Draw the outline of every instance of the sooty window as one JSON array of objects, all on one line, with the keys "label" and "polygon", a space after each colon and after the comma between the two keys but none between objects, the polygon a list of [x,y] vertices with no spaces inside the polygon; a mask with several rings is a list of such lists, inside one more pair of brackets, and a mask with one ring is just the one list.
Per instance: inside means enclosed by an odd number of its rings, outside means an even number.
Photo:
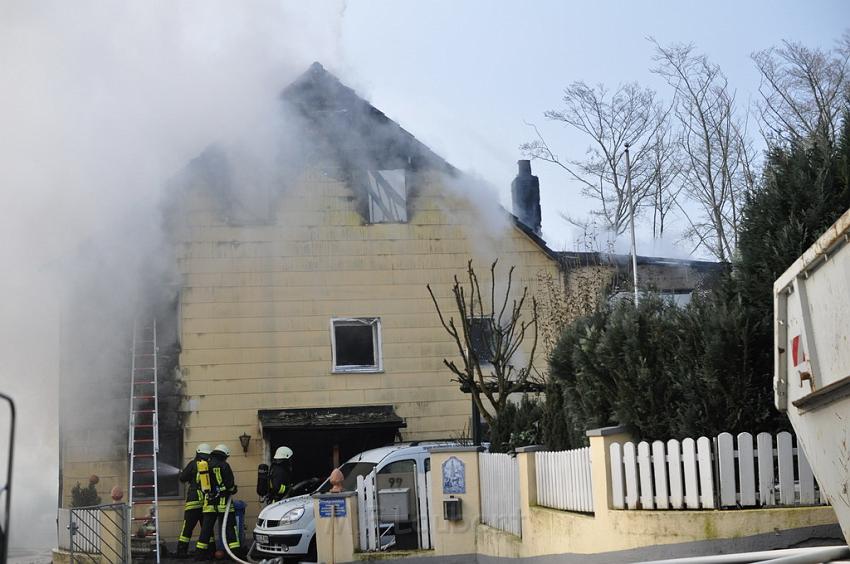
[{"label": "sooty window", "polygon": [[493,320],[488,317],[470,318],[470,344],[477,356],[480,363],[491,363],[494,357],[494,339]]},{"label": "sooty window", "polygon": [[370,223],[404,223],[408,221],[407,204],[406,170],[402,169],[394,170],[368,170],[368,189],[369,219]]},{"label": "sooty window", "polygon": [[331,320],[331,331],[333,355],[333,372],[377,372],[382,370],[381,353],[381,345],[380,318],[346,318]]}]

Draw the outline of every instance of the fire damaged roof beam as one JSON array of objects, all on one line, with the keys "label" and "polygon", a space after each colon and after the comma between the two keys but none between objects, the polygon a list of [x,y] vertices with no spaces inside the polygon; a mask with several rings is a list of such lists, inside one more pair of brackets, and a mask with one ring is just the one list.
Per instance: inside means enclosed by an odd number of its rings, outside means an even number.
[{"label": "fire damaged roof beam", "polygon": [[363,428],[392,428],[396,429],[407,427],[404,419],[397,415],[392,405],[378,405],[374,406],[363,406],[266,410],[258,410],[258,416],[263,430],[306,430],[310,429],[321,430]]}]

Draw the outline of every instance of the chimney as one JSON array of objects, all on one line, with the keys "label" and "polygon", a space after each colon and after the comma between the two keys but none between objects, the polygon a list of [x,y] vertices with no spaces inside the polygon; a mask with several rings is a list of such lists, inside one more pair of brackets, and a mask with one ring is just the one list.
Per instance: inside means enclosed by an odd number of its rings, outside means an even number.
[{"label": "chimney", "polygon": [[531,174],[531,167],[530,160],[518,160],[518,173],[511,185],[513,212],[517,218],[537,235],[541,236],[541,216],[539,182],[538,177]]}]

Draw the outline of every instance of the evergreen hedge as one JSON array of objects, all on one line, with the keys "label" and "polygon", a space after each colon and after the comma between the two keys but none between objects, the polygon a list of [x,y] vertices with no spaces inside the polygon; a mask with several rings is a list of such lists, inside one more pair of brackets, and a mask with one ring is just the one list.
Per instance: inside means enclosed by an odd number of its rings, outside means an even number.
[{"label": "evergreen hedge", "polygon": [[550,379],[544,415],[544,440],[551,449],[574,448],[586,444],[585,429],[617,424],[629,424],[641,439],[664,439],[714,435],[724,431],[774,431],[788,427],[787,418],[773,409],[773,319],[772,284],[850,205],[850,122],[845,114],[841,135],[833,147],[810,142],[774,149],[768,154],[761,186],[749,196],[743,210],[736,257],[731,270],[710,293],[697,294],[686,308],[679,308],[656,296],[642,300],[638,308],[629,302],[605,305],[600,311],[576,321],[564,331],[550,358]]}]

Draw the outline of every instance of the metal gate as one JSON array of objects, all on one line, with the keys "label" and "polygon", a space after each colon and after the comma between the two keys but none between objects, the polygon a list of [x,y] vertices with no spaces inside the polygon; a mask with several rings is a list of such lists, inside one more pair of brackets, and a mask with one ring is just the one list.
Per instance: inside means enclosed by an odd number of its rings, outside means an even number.
[{"label": "metal gate", "polygon": [[59,510],[59,546],[69,552],[71,563],[89,563],[95,561],[112,564],[128,564],[130,560],[129,517],[129,507],[125,504],[110,504],[104,505]]}]

